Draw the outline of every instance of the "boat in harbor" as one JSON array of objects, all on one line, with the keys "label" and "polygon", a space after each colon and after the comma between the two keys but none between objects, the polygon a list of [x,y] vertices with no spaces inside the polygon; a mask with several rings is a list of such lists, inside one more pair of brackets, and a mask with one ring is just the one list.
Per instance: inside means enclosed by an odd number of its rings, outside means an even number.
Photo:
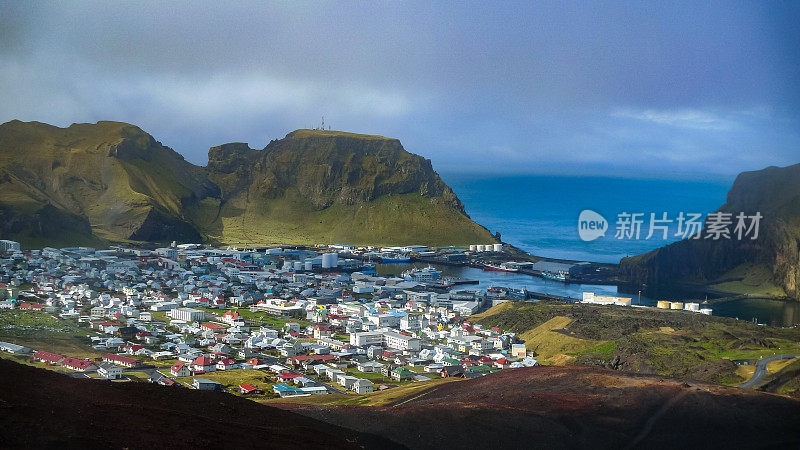
[{"label": "boat in harbor", "polygon": [[567,280],[568,273],[564,271],[552,272],[541,271],[541,275],[543,278],[561,282],[565,283],[569,282]]},{"label": "boat in harbor", "polygon": [[486,291],[486,297],[489,299],[495,299],[506,298],[508,291],[507,289],[498,287],[489,287]]},{"label": "boat in harbor", "polygon": [[433,283],[441,278],[441,272],[433,267],[429,265],[427,267],[421,268],[413,268],[402,273],[402,277],[406,280],[411,281],[427,283]]},{"label": "boat in harbor", "polygon": [[486,271],[512,272],[517,272],[520,270],[517,268],[512,266],[507,263],[503,263],[499,264],[484,264],[480,267]]},{"label": "boat in harbor", "polygon": [[411,263],[411,257],[406,255],[400,255],[392,254],[390,255],[385,255],[381,256],[381,263],[387,264],[402,263]]},{"label": "boat in harbor", "polygon": [[455,285],[464,285],[479,284],[479,280],[463,278],[461,277],[444,277],[443,280],[448,283]]}]

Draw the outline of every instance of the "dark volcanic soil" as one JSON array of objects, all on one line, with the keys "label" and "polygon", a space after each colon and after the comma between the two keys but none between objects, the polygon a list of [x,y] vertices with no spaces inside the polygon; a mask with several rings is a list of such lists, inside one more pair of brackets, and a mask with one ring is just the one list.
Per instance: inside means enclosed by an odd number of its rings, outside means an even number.
[{"label": "dark volcanic soil", "polygon": [[480,378],[435,386],[423,395],[390,407],[326,407],[283,405],[303,414],[339,425],[384,436],[413,448],[633,448],[800,448],[800,401],[780,396],[732,388],[697,384],[690,385],[679,381],[650,376],[627,375],[605,369],[585,367],[534,367],[506,370]]},{"label": "dark volcanic soil", "polygon": [[281,409],[266,406],[224,393],[199,391],[141,383],[116,383],[94,380],[78,379],[0,359],[0,448],[174,448],[315,448],[338,449],[367,448],[399,448],[386,439],[331,425]]}]

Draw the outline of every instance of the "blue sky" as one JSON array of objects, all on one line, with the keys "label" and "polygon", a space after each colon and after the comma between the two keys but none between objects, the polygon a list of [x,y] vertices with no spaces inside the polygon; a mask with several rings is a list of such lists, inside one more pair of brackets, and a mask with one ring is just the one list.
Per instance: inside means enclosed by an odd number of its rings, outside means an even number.
[{"label": "blue sky", "polygon": [[409,151],[431,158],[436,169],[446,173],[612,175],[673,178],[730,177],[739,171],[800,163],[800,2],[529,2],[496,4],[485,2],[233,2],[11,2],[0,2],[0,120],[36,120],[62,126],[75,122],[117,120],[137,124],[194,163],[205,164],[209,146],[241,140],[256,148],[295,129],[318,125],[322,114],[334,129],[398,137]]}]

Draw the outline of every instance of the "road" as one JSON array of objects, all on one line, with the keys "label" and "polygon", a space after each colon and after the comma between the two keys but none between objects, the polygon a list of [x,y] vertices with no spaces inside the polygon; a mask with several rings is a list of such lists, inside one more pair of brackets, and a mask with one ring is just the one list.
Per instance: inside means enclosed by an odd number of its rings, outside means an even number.
[{"label": "road", "polygon": [[740,388],[751,388],[759,384],[766,373],[766,367],[769,362],[800,357],[800,354],[787,354],[783,355],[777,355],[761,359],[757,361],[755,371],[752,377],[744,383],[739,385]]}]

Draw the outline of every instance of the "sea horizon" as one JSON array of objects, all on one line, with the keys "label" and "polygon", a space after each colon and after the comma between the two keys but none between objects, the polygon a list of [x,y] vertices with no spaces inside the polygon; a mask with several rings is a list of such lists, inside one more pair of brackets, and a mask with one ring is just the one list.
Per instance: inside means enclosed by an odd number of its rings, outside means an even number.
[{"label": "sea horizon", "polygon": [[[680,212],[708,214],[724,204],[733,179],[713,177],[707,180],[689,179],[641,178],[607,176],[585,177],[557,175],[481,175],[458,173],[446,173],[441,176],[464,204],[466,211],[474,221],[488,228],[492,233],[500,232],[502,240],[536,256],[551,258],[616,263],[623,257],[645,253],[678,240],[676,218]],[[592,242],[584,242],[579,237],[577,228],[579,212],[587,209],[598,212],[608,221],[611,228],[605,235]],[[644,213],[644,222],[640,239],[616,239],[613,232],[618,213]],[[660,232],[647,239],[650,212],[660,217],[664,212],[671,221],[666,240]]]}]

